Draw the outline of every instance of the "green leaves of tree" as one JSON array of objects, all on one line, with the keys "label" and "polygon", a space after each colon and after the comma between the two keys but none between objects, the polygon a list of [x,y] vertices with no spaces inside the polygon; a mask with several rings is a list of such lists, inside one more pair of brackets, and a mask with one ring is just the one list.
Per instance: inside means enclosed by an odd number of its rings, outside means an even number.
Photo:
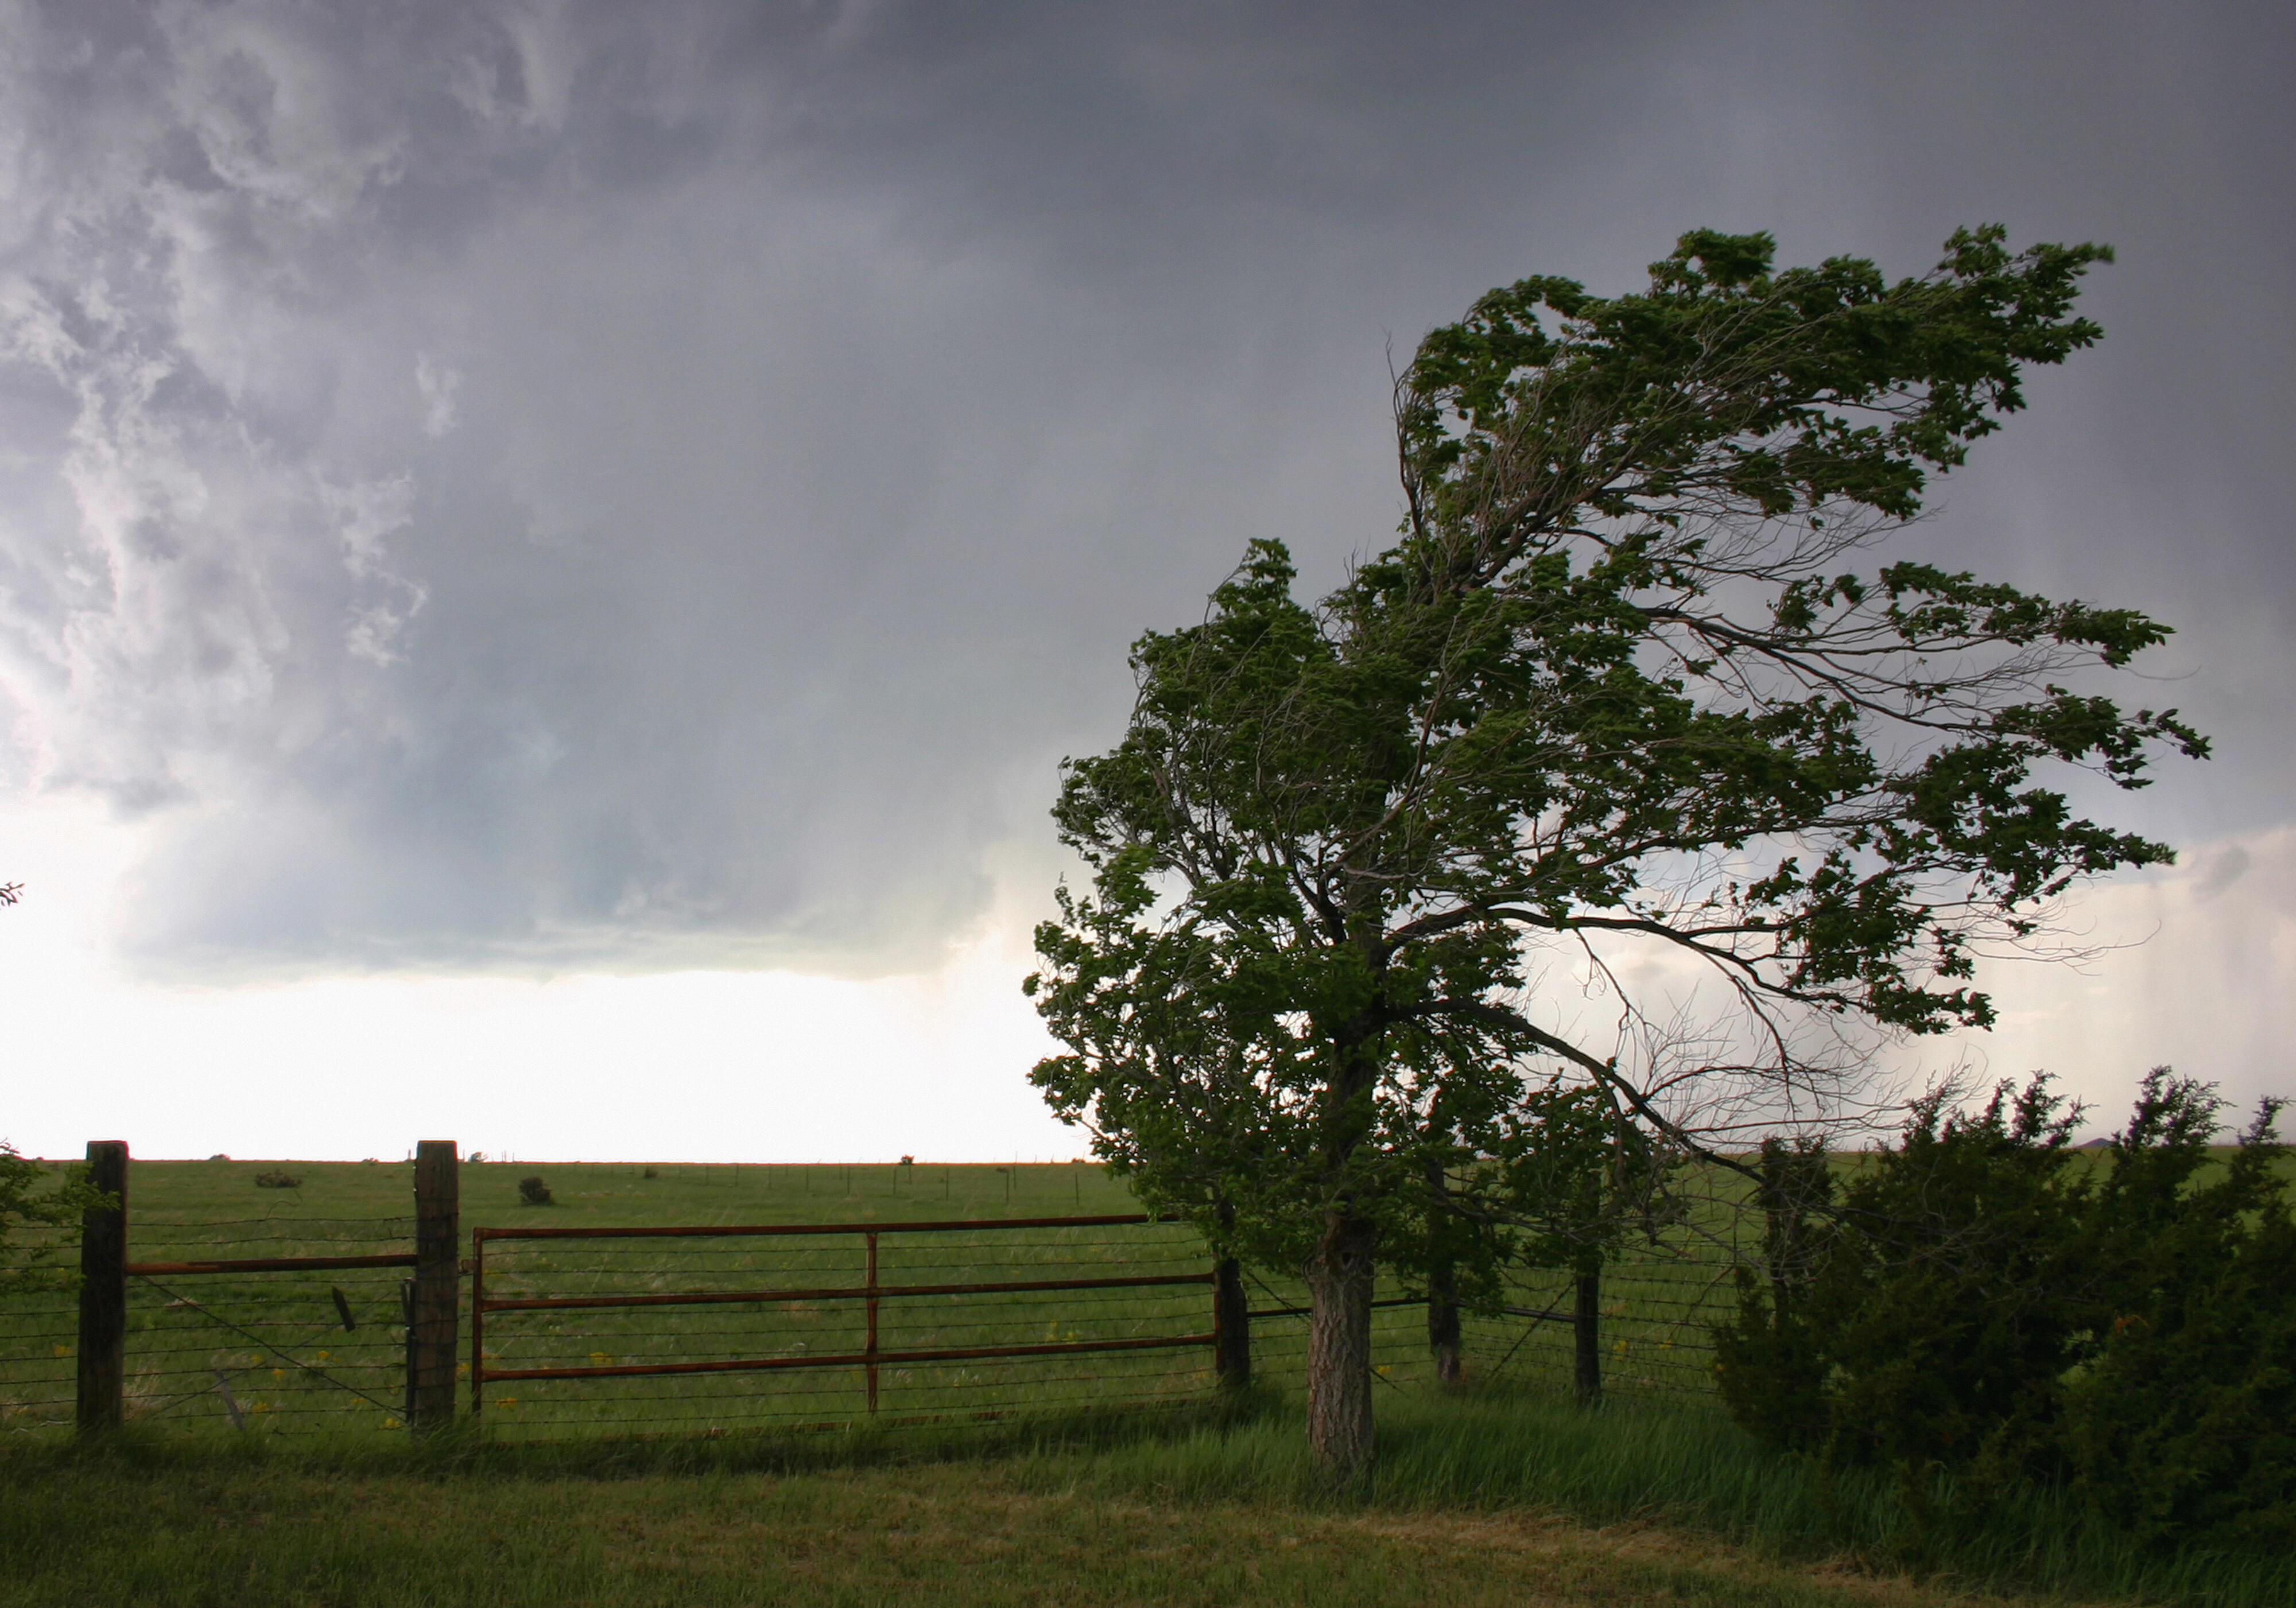
[{"label": "green leaves of tree", "polygon": [[1037,1070],[1051,1102],[1164,1202],[1218,1215],[1269,1257],[1293,1257],[1332,1214],[1403,1227],[1434,1209],[1496,1226],[1535,1217],[1491,1166],[1528,1099],[1560,1075],[1680,1149],[1701,1144],[1681,1101],[1663,1110],[1611,1041],[1574,1038],[1528,994],[1542,952],[1590,965],[1635,944],[1708,969],[1710,1006],[1751,1015],[1773,1075],[1795,1078],[1786,1013],[1816,1008],[1919,1032],[1991,1019],[1972,980],[1976,944],[2029,936],[2075,878],[2168,859],[2167,848],[2079,817],[2044,767],[2079,766],[2121,787],[2141,786],[2156,751],[2206,752],[2174,711],[2129,713],[2079,678],[2120,666],[2168,633],[2138,611],[2048,599],[1874,549],[1919,511],[1927,484],[2021,406],[2023,366],[2060,361],[2099,335],[2072,304],[2100,246],[2009,248],[1991,226],[1955,234],[1931,273],[1892,283],[1854,258],[1780,270],[1768,236],[1688,234],[1637,293],[1606,299],[1554,277],[1496,289],[1423,342],[1395,397],[1406,515],[1397,541],[1312,607],[1297,600],[1285,548],[1254,539],[1198,625],[1144,635],[1132,652],[1140,694],[1122,742],[1069,767],[1054,820],[1095,879],[1039,931],[1038,1007],[1068,1049]]},{"label": "green leaves of tree", "polygon": [[4,1142],[0,1142],[0,1294],[45,1288],[70,1287],[77,1282],[77,1270],[54,1262],[57,1241],[39,1237],[23,1245],[16,1242],[20,1229],[76,1228],[85,1210],[107,1203],[111,1198],[87,1185],[82,1167],[69,1168],[59,1177],[39,1161],[25,1158]]}]

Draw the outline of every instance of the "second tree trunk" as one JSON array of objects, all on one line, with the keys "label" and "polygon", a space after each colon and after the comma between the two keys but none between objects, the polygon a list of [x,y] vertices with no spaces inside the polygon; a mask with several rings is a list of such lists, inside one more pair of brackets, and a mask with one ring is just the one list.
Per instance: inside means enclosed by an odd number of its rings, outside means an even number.
[{"label": "second tree trunk", "polygon": [[1371,1327],[1375,1228],[1368,1220],[1336,1215],[1328,1220],[1320,1242],[1304,1270],[1310,1298],[1308,1372],[1308,1432],[1311,1449],[1322,1473],[1335,1482],[1349,1483],[1368,1473],[1374,1456],[1372,1392]]}]

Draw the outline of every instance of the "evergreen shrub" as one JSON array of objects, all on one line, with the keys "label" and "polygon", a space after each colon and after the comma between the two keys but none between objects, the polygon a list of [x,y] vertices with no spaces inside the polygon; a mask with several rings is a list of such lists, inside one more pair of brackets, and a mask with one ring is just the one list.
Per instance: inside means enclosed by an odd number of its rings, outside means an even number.
[{"label": "evergreen shrub", "polygon": [[2015,1482],[2056,1482],[2133,1538],[2160,1546],[2296,1543],[2296,1232],[2269,1099],[2223,1161],[2210,1152],[2224,1105],[2211,1087],[2159,1068],[2146,1077],[2129,1124],[2098,1153],[2076,1152],[2069,1138],[2078,1116],[2038,1077],[2018,1091],[2005,1085],[1977,1112],[1955,1111],[1945,1094],[1917,1103],[1899,1144],[1874,1157],[1846,1158],[1772,1141],[1761,1158],[1765,1266],[1740,1270],[1737,1316],[1717,1331],[1717,1378],[1734,1417],[1768,1443],[1803,1451],[1829,1468],[1887,1467],[1924,1489],[1944,1474],[1962,1501],[1980,1505]]}]

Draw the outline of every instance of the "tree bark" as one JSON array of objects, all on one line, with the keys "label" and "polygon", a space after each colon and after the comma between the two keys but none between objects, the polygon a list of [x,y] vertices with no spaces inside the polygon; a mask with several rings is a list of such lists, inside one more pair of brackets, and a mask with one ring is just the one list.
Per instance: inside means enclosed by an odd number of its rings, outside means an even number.
[{"label": "tree bark", "polygon": [[[1353,1486],[1367,1480],[1376,1456],[1372,1392],[1371,1326],[1377,1232],[1374,1222],[1354,1212],[1343,1187],[1329,1198],[1321,1236],[1303,1271],[1309,1293],[1308,1435],[1312,1457],[1323,1477],[1335,1486]],[[1328,1177],[1336,1185],[1344,1178],[1350,1157],[1371,1138],[1373,1099],[1381,1067],[1380,1030],[1375,1012],[1368,1010],[1337,1035],[1334,1075],[1321,1098],[1322,1153]],[[1350,938],[1362,949],[1366,971],[1376,979],[1383,969],[1375,923],[1366,930],[1360,915],[1349,917]]]},{"label": "tree bark", "polygon": [[1376,1230],[1369,1220],[1334,1212],[1304,1271],[1310,1298],[1308,1375],[1308,1430],[1311,1450],[1322,1473],[1335,1484],[1353,1483],[1369,1473],[1375,1454],[1372,1398],[1371,1322]]},{"label": "tree bark", "polygon": [[1455,1269],[1447,1261],[1437,1264],[1429,1277],[1428,1305],[1428,1335],[1438,1382],[1447,1386],[1456,1385],[1463,1379],[1462,1325]]}]

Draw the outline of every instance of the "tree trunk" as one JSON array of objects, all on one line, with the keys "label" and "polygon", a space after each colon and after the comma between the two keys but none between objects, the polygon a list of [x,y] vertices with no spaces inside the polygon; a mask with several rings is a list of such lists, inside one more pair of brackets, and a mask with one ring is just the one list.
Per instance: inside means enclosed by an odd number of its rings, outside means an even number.
[{"label": "tree trunk", "polygon": [[1427,1320],[1429,1341],[1438,1382],[1447,1386],[1456,1385],[1463,1378],[1462,1325],[1455,1269],[1447,1261],[1436,1265],[1429,1278]]},{"label": "tree trunk", "polygon": [[1323,1239],[1304,1269],[1311,1301],[1308,1370],[1308,1431],[1311,1450],[1322,1473],[1335,1484],[1353,1483],[1369,1473],[1374,1456],[1372,1392],[1371,1329],[1375,1227],[1368,1220],[1336,1214],[1327,1219]]},{"label": "tree trunk", "polygon": [[1576,1275],[1574,1325],[1577,1399],[1582,1407],[1598,1406],[1602,1391],[1599,1321],[1601,1276],[1598,1266]]}]

